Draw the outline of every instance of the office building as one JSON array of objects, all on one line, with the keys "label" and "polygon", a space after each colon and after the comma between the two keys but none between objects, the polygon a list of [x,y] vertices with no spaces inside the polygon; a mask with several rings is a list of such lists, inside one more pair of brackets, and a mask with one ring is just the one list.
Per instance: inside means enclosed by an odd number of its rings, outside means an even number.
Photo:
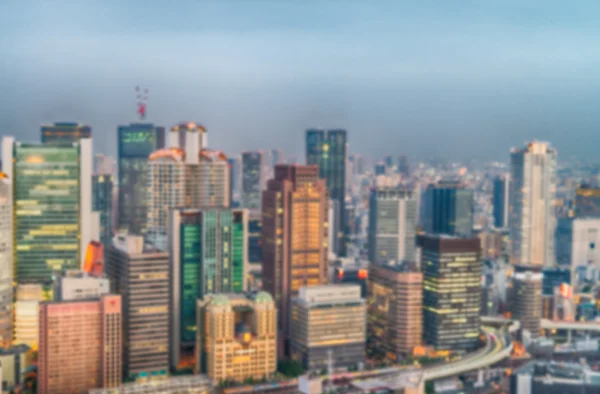
[{"label": "office building", "polygon": [[232,207],[236,207],[241,206],[241,193],[242,171],[242,165],[241,158],[238,156],[233,158],[229,158],[228,162],[230,170],[230,177],[229,175],[230,183],[230,198]]},{"label": "office building", "polygon": [[179,394],[183,393],[190,394],[214,394],[214,385],[205,375],[191,375],[189,376],[174,376],[172,377],[160,376],[155,379],[144,379],[131,383],[125,383],[113,389],[95,389],[90,391],[89,394],[156,394]]},{"label": "office building", "polygon": [[262,226],[262,213],[254,211],[249,213],[248,224],[248,243],[247,241],[248,249],[248,263],[252,266],[259,267],[262,263],[262,250],[261,246]]},{"label": "office building", "polygon": [[424,198],[425,208],[425,215],[424,228],[425,232],[433,234],[444,234],[471,237],[473,229],[474,201],[474,191],[459,182],[451,181],[441,181],[436,184],[430,184],[426,190]]},{"label": "office building", "polygon": [[113,190],[114,184],[112,175],[100,175],[96,174],[92,176],[92,210],[99,213],[99,225],[100,241],[103,245],[111,242],[113,235]]},{"label": "office building", "polygon": [[199,159],[198,163],[187,167],[191,174],[188,183],[188,187],[191,191],[190,199],[192,208],[213,207],[230,207],[230,173],[227,158],[223,152],[209,149],[202,149],[199,153]]},{"label": "office building", "polygon": [[493,206],[494,226],[497,228],[503,228],[508,227],[509,207],[509,194],[510,178],[507,176],[500,176],[494,179],[493,188]]},{"label": "office building", "polygon": [[423,240],[421,267],[423,274],[423,293],[424,325],[423,329],[425,342],[439,350],[472,350],[478,346],[479,340],[481,293],[480,289],[482,270],[482,263],[480,257],[480,243],[478,238],[465,238],[442,235],[424,235]]},{"label": "office building", "polygon": [[341,230],[341,225],[340,220],[341,210],[339,205],[339,201],[330,199],[329,201],[328,218],[328,236],[329,252],[334,255],[338,255],[339,251],[339,247],[338,236]]},{"label": "office building", "polygon": [[16,388],[24,382],[28,370],[34,363],[34,353],[28,345],[19,345],[18,346],[6,347],[0,348],[0,359],[2,382],[2,390],[5,392],[14,392]]},{"label": "office building", "polygon": [[110,284],[108,278],[100,276],[92,276],[82,271],[77,271],[68,271],[63,275],[58,276],[55,281],[55,285],[54,296],[56,301],[70,301],[84,299],[98,298],[110,292]]},{"label": "office building", "polygon": [[193,368],[196,328],[196,300],[209,294],[220,293],[239,293],[246,290],[246,277],[248,269],[247,253],[248,221],[246,210],[225,208],[208,208],[203,210],[181,209],[171,210],[169,248],[171,288],[171,354],[171,368],[176,369]]},{"label": "office building", "polygon": [[62,393],[82,393],[96,387],[114,388],[120,385],[122,380],[121,361],[122,347],[121,326],[122,322],[121,295],[105,295],[98,299],[66,301],[48,301],[40,303],[39,312],[39,339],[37,388],[39,394]]},{"label": "office building", "polygon": [[289,309],[291,298],[297,295],[300,287],[327,284],[327,272],[328,196],[324,181],[319,178],[317,166],[285,165],[277,165],[275,169],[275,178],[270,180],[262,198],[262,231],[263,281],[264,289],[273,295],[279,311],[279,326],[282,331],[280,347],[280,354],[288,354],[286,342],[289,332]]},{"label": "office building", "polygon": [[94,223],[91,206],[92,202],[92,143],[90,139],[83,139],[70,145],[51,145],[29,144],[17,142],[11,137],[4,137],[3,141],[4,173],[12,180],[14,220],[14,282],[40,282],[51,283],[53,272],[68,269],[77,269],[81,266],[86,247],[97,229],[98,223]]},{"label": "office building", "polygon": [[14,307],[15,312],[14,329],[14,344],[19,345],[24,344],[36,350],[38,346],[39,325],[38,320],[39,316],[38,311],[39,304],[44,298],[42,286],[38,284],[21,284],[16,287],[16,299]]},{"label": "office building", "polygon": [[586,364],[558,362],[552,361],[536,360],[528,363],[518,369],[513,371],[510,377],[510,394],[549,394],[578,393],[595,394],[600,393],[600,373],[594,371]]},{"label": "office building", "polygon": [[580,218],[600,218],[600,188],[595,188],[588,185],[582,185],[577,188],[575,198],[575,217]]},{"label": "office building", "polygon": [[111,284],[111,291],[122,296],[123,330],[123,379],[134,379],[141,376],[167,372],[169,365],[169,261],[169,254],[144,244],[143,238],[138,236],[120,236],[114,238],[112,246],[105,249],[105,270]]},{"label": "office building", "polygon": [[376,353],[383,352],[389,359],[398,360],[407,355],[412,354],[414,348],[422,344],[423,330],[423,276],[415,263],[406,261],[390,264],[371,264],[369,269],[368,300],[368,330],[369,350]]},{"label": "office building", "polygon": [[12,341],[13,301],[13,244],[12,228],[13,218],[12,191],[12,182],[5,173],[0,171],[0,347],[9,347]]},{"label": "office building", "polygon": [[504,234],[494,231],[483,231],[476,234],[480,240],[481,244],[482,259],[487,260],[494,260],[499,258],[503,254],[504,250],[503,246],[503,242]]},{"label": "office building", "polygon": [[366,304],[360,293],[360,287],[356,285],[326,285],[301,288],[297,297],[292,300],[292,316],[290,341],[291,347],[291,357],[301,363],[306,370],[322,370],[328,368],[331,361],[335,367],[356,367],[365,362],[366,324]]},{"label": "office building", "polygon": [[41,142],[44,144],[71,145],[78,142],[83,139],[88,139],[92,138],[91,133],[91,127],[87,125],[69,122],[57,122],[57,123],[41,126]]},{"label": "office building", "polygon": [[547,267],[542,270],[543,276],[543,296],[550,296],[554,295],[555,290],[558,286],[559,289],[561,285],[566,284],[571,285],[571,269],[567,268],[555,267]]},{"label": "office building", "polygon": [[371,190],[369,209],[369,260],[373,263],[390,260],[397,261],[407,260],[414,261],[415,257],[415,245],[417,214],[416,201],[412,191],[401,188],[375,188]]},{"label": "office building", "polygon": [[254,152],[242,152],[242,180],[241,203],[241,207],[250,210],[261,210],[261,193],[265,185],[264,171],[263,166],[263,152],[252,151]]},{"label": "office building", "polygon": [[197,345],[197,367],[196,372],[205,373],[213,382],[228,381],[236,381],[241,382],[250,378],[257,380],[272,376],[276,369],[277,363],[277,310],[272,296],[265,292],[240,294],[217,294],[198,300]]},{"label": "office building", "polygon": [[131,234],[140,235],[146,232],[148,212],[147,214],[149,197],[148,192],[149,178],[148,157],[157,150],[165,147],[165,131],[163,127],[159,127],[152,124],[143,124],[137,123],[126,126],[119,126],[118,131],[118,215],[118,229]]},{"label": "office building", "polygon": [[399,157],[398,162],[398,173],[399,173],[405,177],[411,176],[410,175],[410,167],[409,162],[407,156],[403,156],[405,155]]},{"label": "office building", "polygon": [[345,235],[347,223],[345,209],[346,175],[347,143],[347,131],[339,129],[326,131],[315,129],[310,129],[306,131],[306,165],[318,165],[320,179],[325,179],[330,198],[339,202],[340,231],[337,238],[338,248],[338,255],[342,256],[346,256],[346,244]]},{"label": "office building", "polygon": [[559,218],[556,230],[556,255],[557,263],[564,267],[570,267],[575,268],[583,266],[600,270],[600,218],[588,217],[576,218]]},{"label": "office building", "polygon": [[510,199],[511,213],[509,217],[510,237],[511,242],[510,259],[511,264],[536,265],[552,265],[554,261],[554,240],[556,225],[556,219],[553,205],[556,188],[556,173],[557,153],[549,144],[542,142],[531,142],[524,148],[520,150],[512,149],[510,161],[511,175]]},{"label": "office building", "polygon": [[513,279],[513,289],[514,295],[512,301],[512,317],[520,322],[521,329],[528,331],[533,338],[540,336],[542,305],[543,274],[531,272],[519,272],[514,274]]}]

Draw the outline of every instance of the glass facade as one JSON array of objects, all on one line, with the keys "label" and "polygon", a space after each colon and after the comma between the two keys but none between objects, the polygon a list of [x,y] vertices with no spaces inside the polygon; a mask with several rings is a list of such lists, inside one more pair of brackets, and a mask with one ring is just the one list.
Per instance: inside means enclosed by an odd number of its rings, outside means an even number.
[{"label": "glass facade", "polygon": [[201,290],[200,279],[202,277],[201,252],[201,227],[199,223],[181,224],[181,276],[180,280],[181,286],[181,339],[182,342],[195,342],[196,330],[196,301],[201,295],[200,288]]},{"label": "glass facade", "polygon": [[100,218],[100,242],[104,245],[108,245],[111,241],[113,233],[112,225],[113,199],[113,177],[110,175],[92,175],[92,210],[99,212]]},{"label": "glass facade", "polygon": [[261,210],[261,195],[263,183],[262,174],[263,154],[260,152],[244,152],[242,155],[242,186],[241,207],[252,210]]},{"label": "glass facade", "polygon": [[426,191],[425,200],[426,206],[425,221],[424,226],[427,233],[440,234],[457,235],[470,237],[472,234],[474,210],[474,190],[466,188],[457,182],[442,182],[437,185],[431,185]]},{"label": "glass facade", "polygon": [[44,144],[56,144],[60,145],[67,144],[71,144],[85,138],[91,138],[91,126],[83,125],[76,123],[63,122],[61,123],[55,123],[52,125],[46,125],[41,127],[41,142]]},{"label": "glass facade", "polygon": [[164,147],[164,128],[155,126],[151,124],[134,124],[127,126],[120,126],[118,130],[118,142],[119,200],[119,229],[126,230],[131,234],[144,234],[146,230],[148,195],[148,156],[156,150]]},{"label": "glass facade", "polygon": [[261,264],[262,260],[261,238],[262,230],[262,221],[260,217],[251,217],[248,221],[248,260],[250,264]]},{"label": "glass facade", "polygon": [[14,162],[14,188],[15,270],[15,280],[21,282],[51,282],[53,271],[78,268],[81,260],[80,255],[80,149],[79,145],[61,146],[15,144],[13,152]]},{"label": "glass facade", "polygon": [[345,255],[346,247],[343,235],[346,231],[347,221],[346,222],[345,202],[346,160],[347,134],[345,130],[330,130],[326,132],[323,130],[307,130],[306,135],[306,163],[309,165],[317,165],[319,168],[319,177],[326,180],[327,187],[330,199],[339,201],[340,211],[340,215],[341,231],[338,235],[339,245],[339,255]]}]

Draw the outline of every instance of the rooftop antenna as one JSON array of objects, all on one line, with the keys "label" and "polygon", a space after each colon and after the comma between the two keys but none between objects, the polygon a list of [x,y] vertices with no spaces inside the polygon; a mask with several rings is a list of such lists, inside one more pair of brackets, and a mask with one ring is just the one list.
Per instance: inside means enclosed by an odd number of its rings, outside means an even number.
[{"label": "rooftop antenna", "polygon": [[147,88],[141,89],[139,85],[135,88],[136,93],[136,97],[137,111],[138,115],[140,118],[140,120],[144,120],[146,115],[147,102],[148,98],[149,91]]}]

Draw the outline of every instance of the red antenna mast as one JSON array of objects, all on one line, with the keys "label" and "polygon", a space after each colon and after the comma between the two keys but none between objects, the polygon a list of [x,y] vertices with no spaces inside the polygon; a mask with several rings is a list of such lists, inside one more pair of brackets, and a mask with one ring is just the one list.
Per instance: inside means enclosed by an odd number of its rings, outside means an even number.
[{"label": "red antenna mast", "polygon": [[137,105],[137,112],[141,120],[145,119],[146,113],[147,103],[149,91],[147,88],[143,89],[141,89],[138,84],[135,89],[136,93]]}]

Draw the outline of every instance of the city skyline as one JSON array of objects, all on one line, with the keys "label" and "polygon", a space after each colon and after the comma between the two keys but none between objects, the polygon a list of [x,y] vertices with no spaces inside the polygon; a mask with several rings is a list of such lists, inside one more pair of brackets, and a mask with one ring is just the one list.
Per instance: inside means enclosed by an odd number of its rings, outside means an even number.
[{"label": "city skyline", "polygon": [[[476,8],[458,4],[441,7],[430,1],[412,4],[383,1],[376,7],[332,1],[297,3],[251,2],[180,2],[177,8],[158,4],[78,4],[59,0],[51,6],[30,7],[14,2],[0,4],[2,18],[0,40],[7,66],[0,79],[7,96],[0,118],[0,129],[22,141],[36,141],[40,125],[57,121],[76,121],[91,125],[95,135],[108,136],[97,140],[95,151],[116,155],[115,127],[137,120],[135,86],[149,87],[147,122],[167,127],[183,120],[201,119],[211,135],[211,145],[231,155],[246,149],[262,149],[264,141],[302,158],[301,135],[307,127],[346,128],[351,136],[349,149],[378,157],[397,152],[389,146],[401,146],[404,154],[458,159],[465,157],[464,146],[474,147],[468,157],[506,159],[504,152],[534,138],[552,141],[564,159],[575,155],[592,159],[597,120],[594,104],[598,99],[600,57],[594,49],[600,32],[593,16],[600,6],[592,2],[580,2],[577,10],[556,0],[523,5],[518,2],[489,2]],[[577,141],[588,138],[591,143],[578,145]],[[203,24],[196,23],[197,15],[203,15]],[[175,61],[186,53],[186,62]],[[64,23],[51,23],[59,17]]]}]

